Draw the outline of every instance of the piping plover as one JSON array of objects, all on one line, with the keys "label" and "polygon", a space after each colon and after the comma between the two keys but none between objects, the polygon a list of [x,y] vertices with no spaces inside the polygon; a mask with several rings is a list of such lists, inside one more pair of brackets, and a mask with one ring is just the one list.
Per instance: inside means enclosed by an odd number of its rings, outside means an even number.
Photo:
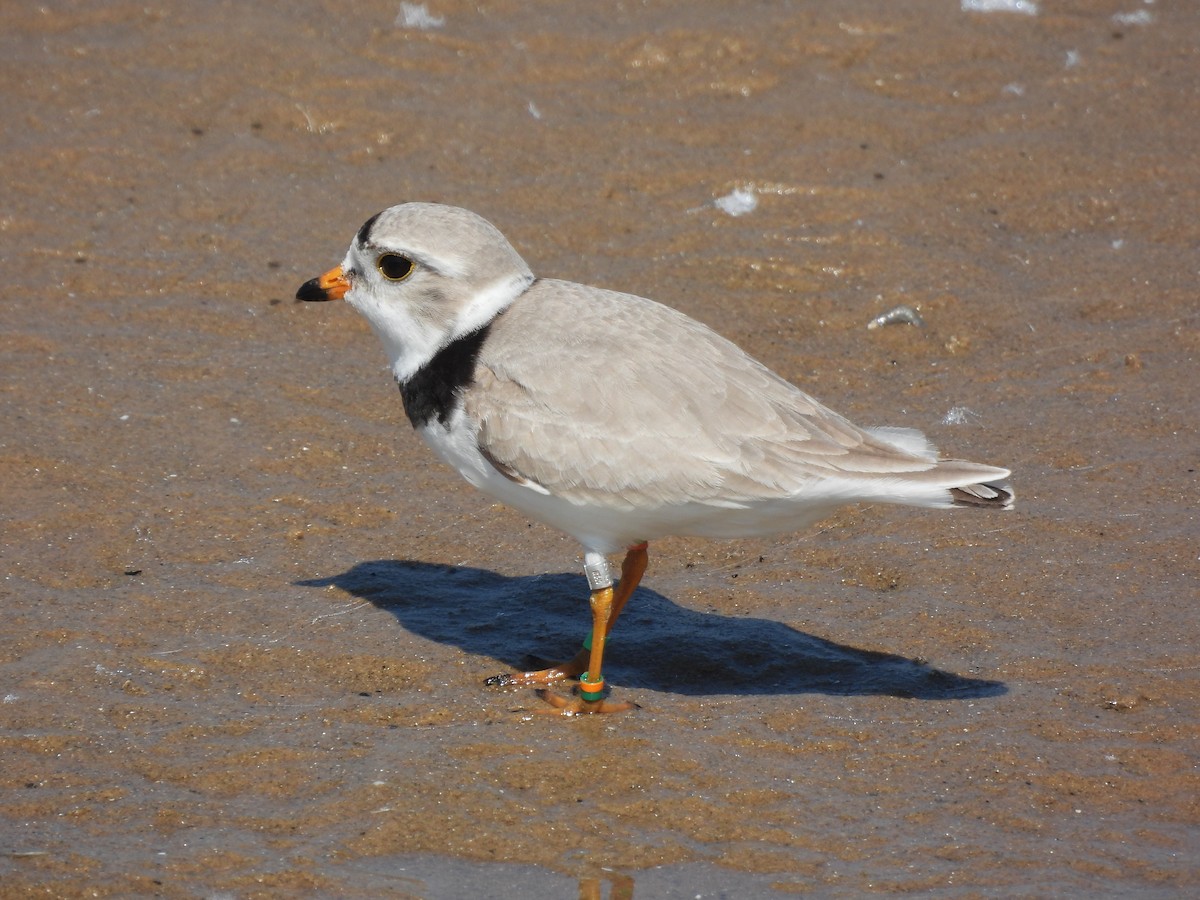
[{"label": "piping plover", "polygon": [[[607,699],[601,669],[606,637],[647,567],[647,541],[664,536],[745,537],[801,529],[847,503],[879,502],[936,508],[1011,508],[1014,497],[1005,468],[942,458],[919,431],[903,428],[860,428],[777,376],[729,341],[679,311],[637,296],[536,276],[495,226],[468,210],[428,203],[407,203],[390,208],[363,223],[341,265],[301,286],[298,300],[345,299],[364,315],[382,342],[411,424],[437,455],[483,492],[579,540],[591,596],[593,628],[576,658],[548,669],[492,677],[488,683],[545,685],[578,675],[579,694],[569,700],[542,689],[541,696],[564,713],[620,711],[634,705]],[[606,555],[621,551],[626,553],[616,587]]]}]

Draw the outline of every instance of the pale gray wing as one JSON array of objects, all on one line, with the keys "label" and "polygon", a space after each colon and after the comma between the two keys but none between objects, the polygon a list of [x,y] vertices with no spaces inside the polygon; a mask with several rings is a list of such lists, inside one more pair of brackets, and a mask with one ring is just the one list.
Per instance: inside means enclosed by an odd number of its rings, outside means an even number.
[{"label": "pale gray wing", "polygon": [[836,473],[872,475],[920,472],[934,468],[933,454],[906,451],[849,423],[777,376],[703,325],[674,310],[645,299],[558,281],[540,281],[494,322],[478,362],[475,385],[464,394],[467,411],[479,424],[478,441],[485,455],[508,476],[535,482],[551,493],[580,502],[633,507],[701,501],[723,506],[794,495],[814,478]]}]

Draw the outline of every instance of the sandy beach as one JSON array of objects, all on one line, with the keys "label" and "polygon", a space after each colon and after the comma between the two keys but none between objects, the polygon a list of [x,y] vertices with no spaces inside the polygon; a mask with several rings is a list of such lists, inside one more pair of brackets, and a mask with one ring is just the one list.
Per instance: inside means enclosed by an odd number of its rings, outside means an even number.
[{"label": "sandy beach", "polygon": [[[1200,169],[1200,6],[1163,0],[1042,0],[1032,12],[964,12],[959,1],[755,3],[297,2],[286,10],[226,2],[113,3],[8,4],[0,11],[2,292],[0,303],[0,894],[6,897],[835,897],[898,893],[936,897],[1183,896],[1200,892],[1200,513]],[[470,489],[413,435],[374,335],[349,305],[296,303],[296,287],[339,262],[366,217],[405,199],[451,203],[487,216],[538,273],[651,296],[704,322],[857,423],[921,428],[948,455],[1011,467],[1019,503],[1008,514],[851,507],[806,532],[747,541],[662,540],[613,637],[605,670],[615,695],[642,708],[614,716],[544,717],[533,691],[484,686],[487,675],[574,653],[590,622],[577,544]],[[916,309],[923,324],[866,325],[900,304]]]}]

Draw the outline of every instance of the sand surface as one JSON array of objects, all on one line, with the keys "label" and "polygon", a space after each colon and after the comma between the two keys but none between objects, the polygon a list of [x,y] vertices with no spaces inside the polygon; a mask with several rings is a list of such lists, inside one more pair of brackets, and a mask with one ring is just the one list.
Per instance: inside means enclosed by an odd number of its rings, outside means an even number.
[{"label": "sand surface", "polygon": [[[1178,896],[1200,892],[1199,652],[1200,276],[1200,5],[1170,0],[1043,0],[1039,14],[962,12],[958,1],[770,3],[430,2],[425,19],[396,3],[115,3],[6,3],[0,13],[1,196],[0,201],[0,603],[0,894],[6,897],[850,896],[899,892],[955,897]],[[297,285],[335,264],[365,217],[408,198],[466,205],[496,222],[539,273],[650,295],[704,321],[857,422],[921,427],[949,454],[1012,467],[1020,503],[1012,514],[850,508],[811,532],[743,542],[663,539],[613,641],[606,675],[636,713],[571,719],[540,716],[532,692],[484,687],[486,675],[574,652],[589,622],[576,545],[471,491],[412,435],[374,336],[347,305],[294,303]],[[918,308],[925,325],[865,326],[899,303]],[[739,189],[758,201],[737,217],[714,202]]]}]

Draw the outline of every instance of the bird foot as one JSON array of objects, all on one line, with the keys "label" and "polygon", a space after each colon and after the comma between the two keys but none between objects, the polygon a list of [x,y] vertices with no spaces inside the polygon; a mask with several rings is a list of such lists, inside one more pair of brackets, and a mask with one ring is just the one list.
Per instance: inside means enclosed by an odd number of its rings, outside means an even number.
[{"label": "bird foot", "polygon": [[566,716],[622,712],[641,708],[638,704],[627,701],[613,701],[607,698],[596,700],[586,700],[579,696],[565,697],[544,688],[536,691],[537,695],[552,708],[542,708],[537,711],[542,714],[558,714]]},{"label": "bird foot", "polygon": [[488,686],[546,686],[566,679],[579,677],[587,670],[589,654],[588,650],[582,650],[570,660],[540,670],[511,673],[502,673],[486,678],[484,683]]}]

